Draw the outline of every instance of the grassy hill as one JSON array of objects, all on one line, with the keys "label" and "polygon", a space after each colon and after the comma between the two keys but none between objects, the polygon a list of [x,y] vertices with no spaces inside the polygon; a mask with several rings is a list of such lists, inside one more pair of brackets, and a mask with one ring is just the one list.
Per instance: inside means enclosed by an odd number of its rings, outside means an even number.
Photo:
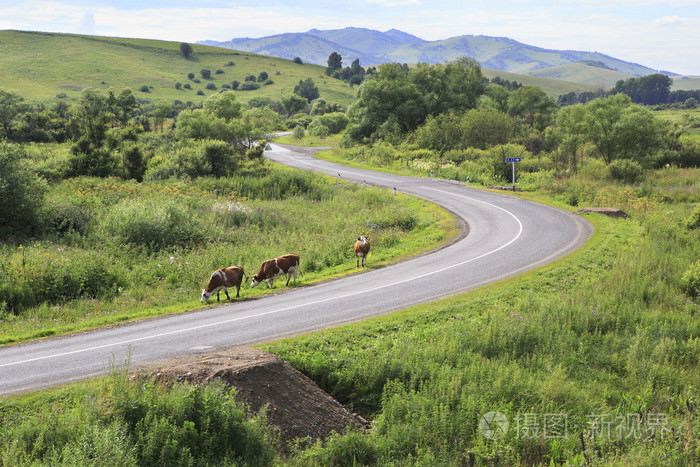
[{"label": "grassy hill", "polygon": [[555,98],[562,94],[566,94],[573,91],[578,93],[585,91],[593,91],[601,87],[597,85],[580,83],[558,79],[514,73],[491,69],[486,68],[482,68],[482,73],[485,77],[492,78],[497,76],[510,81],[515,81],[527,86],[535,86],[539,87],[543,90],[551,97]]},{"label": "grassy hill", "polygon": [[568,64],[528,72],[530,75],[539,77],[578,83],[587,83],[595,87],[612,88],[618,80],[626,80],[634,76],[607,68],[591,65],[584,62]]},{"label": "grassy hill", "polygon": [[[349,85],[325,75],[325,67],[309,64],[297,64],[289,60],[201,45],[192,45],[194,52],[188,59],[181,55],[179,42],[4,30],[0,32],[0,88],[19,94],[29,100],[38,101],[51,99],[63,93],[69,100],[79,97],[82,89],[89,87],[101,90],[131,88],[139,99],[156,100],[176,100],[198,102],[235,79],[242,83],[247,75],[257,76],[264,70],[274,83],[253,91],[241,91],[237,93],[240,100],[246,103],[251,97],[266,96],[277,99],[292,92],[299,80],[312,78],[319,89],[322,98],[348,105],[354,97],[354,91]],[[211,69],[211,80],[201,79],[201,69]],[[177,82],[190,84],[191,90],[174,88]],[[188,73],[194,73],[200,84],[188,79]],[[213,83],[217,90],[205,89],[208,83]],[[149,92],[138,91],[144,86],[148,86]],[[197,95],[199,89],[206,95]]]}]

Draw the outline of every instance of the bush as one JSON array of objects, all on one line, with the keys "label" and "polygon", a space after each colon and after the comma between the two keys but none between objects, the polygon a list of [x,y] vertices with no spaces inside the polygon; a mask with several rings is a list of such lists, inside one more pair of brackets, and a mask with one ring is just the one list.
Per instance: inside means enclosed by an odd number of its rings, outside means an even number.
[{"label": "bush", "polygon": [[700,204],[698,204],[693,211],[689,218],[685,222],[685,227],[691,230],[700,229]]},{"label": "bush", "polygon": [[196,75],[192,72],[191,72],[187,74],[188,79],[193,80],[195,76]]},{"label": "bush", "polygon": [[40,179],[26,162],[24,149],[16,145],[0,142],[0,237],[5,237],[14,234],[32,234],[39,227],[38,220],[38,213],[44,202],[44,197],[46,189],[46,182]]},{"label": "bush", "polygon": [[700,260],[694,263],[686,270],[681,279],[681,285],[684,291],[688,296],[693,297],[700,297]]},{"label": "bush", "polygon": [[143,199],[127,199],[114,206],[100,224],[99,228],[101,236],[121,242],[150,251],[156,251],[173,247],[188,247],[200,242],[205,238],[205,234],[193,208],[178,203],[169,198],[145,198]]},{"label": "bush", "polygon": [[260,88],[260,84],[253,82],[247,81],[239,86],[237,90],[245,91],[256,90]]},{"label": "bush", "polygon": [[150,92],[149,87],[147,85],[143,85],[138,89],[142,92],[146,93]]},{"label": "bush", "polygon": [[293,137],[297,139],[301,139],[304,138],[305,134],[305,130],[303,126],[301,125],[296,125],[293,130]]},{"label": "bush", "polygon": [[118,292],[118,288],[125,285],[124,269],[101,252],[73,249],[66,247],[57,248],[50,244],[23,248],[11,255],[6,265],[0,268],[0,303],[4,302],[9,309],[17,313],[28,307],[46,302],[57,303],[80,298],[103,298],[115,296]]},{"label": "bush", "polygon": [[211,70],[207,69],[203,69],[200,71],[200,75],[201,75],[203,79],[209,79],[211,76]]},{"label": "bush", "polygon": [[637,162],[627,159],[618,159],[611,162],[608,167],[608,174],[612,179],[626,183],[635,183],[641,179],[643,173],[642,168]]},{"label": "bush", "polygon": [[217,69],[215,72],[215,74],[223,74],[224,72],[225,71],[221,69]]},{"label": "bush", "polygon": [[216,90],[217,88],[215,84],[213,83],[208,83],[205,88],[208,90]]}]

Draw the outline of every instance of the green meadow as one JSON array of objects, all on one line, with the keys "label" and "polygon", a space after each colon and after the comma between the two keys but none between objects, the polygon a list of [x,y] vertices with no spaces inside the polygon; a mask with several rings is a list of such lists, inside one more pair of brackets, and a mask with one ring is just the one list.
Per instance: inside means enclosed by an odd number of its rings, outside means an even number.
[{"label": "green meadow", "polygon": [[[193,54],[187,59],[180,52],[180,43],[153,40],[13,31],[0,31],[0,64],[0,81],[4,90],[18,93],[32,101],[54,100],[58,95],[70,100],[79,98],[83,89],[88,88],[104,91],[111,89],[120,90],[128,87],[142,100],[156,101],[161,100],[201,103],[207,96],[220,91],[223,85],[230,85],[235,80],[243,83],[247,75],[258,77],[261,72],[266,72],[272,82],[253,91],[242,91],[237,94],[242,102],[246,102],[252,97],[270,97],[278,100],[283,96],[291,94],[300,80],[313,79],[323,97],[331,101],[349,105],[354,95],[354,90],[346,83],[326,76],[324,67],[308,64],[297,64],[292,61],[201,45],[192,44]],[[204,68],[212,73],[207,80],[200,75]],[[187,78],[189,73],[194,73],[194,79]],[[176,83],[181,83],[182,89],[176,89]],[[207,89],[207,85],[213,85],[215,89]],[[147,91],[139,90],[145,86]]]}]

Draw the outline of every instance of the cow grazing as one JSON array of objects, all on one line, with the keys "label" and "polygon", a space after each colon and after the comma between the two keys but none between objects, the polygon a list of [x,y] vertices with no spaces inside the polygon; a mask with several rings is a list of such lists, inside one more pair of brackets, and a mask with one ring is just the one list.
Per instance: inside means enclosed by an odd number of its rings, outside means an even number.
[{"label": "cow grazing", "polygon": [[356,267],[360,267],[360,257],[362,262],[362,266],[365,267],[366,259],[367,255],[370,250],[370,244],[368,238],[364,236],[360,236],[354,246],[354,252],[357,259]]},{"label": "cow grazing", "polygon": [[216,271],[211,275],[208,285],[202,292],[201,302],[206,302],[215,291],[217,294],[217,301],[219,301],[219,294],[222,289],[225,292],[227,299],[230,299],[227,288],[236,286],[237,291],[236,298],[239,297],[240,288],[244,275],[247,281],[248,277],[241,266],[234,266],[223,268]]},{"label": "cow grazing", "polygon": [[252,277],[251,287],[255,287],[264,280],[268,288],[272,287],[275,276],[287,274],[287,281],[285,285],[286,287],[293,275],[295,284],[297,273],[301,275],[299,255],[292,253],[264,261],[261,266],[257,274]]}]

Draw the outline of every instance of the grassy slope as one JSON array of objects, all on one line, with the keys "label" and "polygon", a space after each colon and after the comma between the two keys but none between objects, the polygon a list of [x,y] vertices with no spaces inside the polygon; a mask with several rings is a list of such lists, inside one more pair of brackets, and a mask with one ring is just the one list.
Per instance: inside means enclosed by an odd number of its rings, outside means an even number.
[{"label": "grassy slope", "polygon": [[614,86],[617,81],[631,78],[631,75],[617,71],[588,65],[584,63],[573,63],[532,71],[529,74],[534,76],[576,83],[589,83],[596,87],[610,88]]},{"label": "grassy slope", "polygon": [[[321,97],[347,105],[354,98],[354,90],[343,82],[327,77],[323,67],[309,64],[296,64],[292,61],[200,45],[193,45],[194,53],[188,60],[181,56],[178,42],[15,31],[0,31],[0,81],[3,89],[14,92],[29,100],[49,100],[62,92],[72,99],[79,97],[81,90],[88,87],[105,90],[111,88],[118,91],[124,88],[131,88],[138,98],[152,100],[162,99],[201,102],[205,96],[198,96],[196,91],[201,90],[207,95],[217,91],[206,90],[205,86],[211,82],[221,89],[221,85],[236,80],[242,83],[247,75],[257,75],[264,70],[275,83],[255,91],[237,92],[239,99],[246,103],[251,97],[264,96],[276,98],[292,93],[294,87],[301,79],[312,78],[320,91]],[[193,90],[175,90],[175,82],[190,83]],[[200,72],[204,68],[212,71],[211,80],[201,79]],[[186,77],[192,71],[202,83],[195,83]],[[144,85],[153,87],[147,94],[138,90]],[[219,69],[224,70],[223,74],[214,74]],[[235,66],[225,66],[233,60]]]},{"label": "grassy slope", "polygon": [[566,94],[573,91],[578,93],[585,91],[594,91],[601,86],[577,83],[571,80],[565,81],[565,80],[521,74],[505,72],[497,70],[482,68],[482,73],[485,77],[492,78],[498,76],[504,79],[521,83],[527,86],[537,86],[541,88],[551,97],[555,98],[562,94]]}]

